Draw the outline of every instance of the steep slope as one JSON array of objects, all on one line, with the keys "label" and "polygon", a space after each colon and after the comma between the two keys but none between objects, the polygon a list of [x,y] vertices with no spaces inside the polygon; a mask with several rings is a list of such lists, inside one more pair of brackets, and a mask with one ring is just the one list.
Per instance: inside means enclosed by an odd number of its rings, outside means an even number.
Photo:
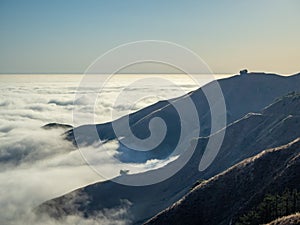
[{"label": "steep slope", "polygon": [[[227,113],[227,122],[229,124],[241,118],[250,112],[258,112],[263,108],[270,104],[274,99],[282,96],[292,91],[300,91],[300,78],[299,74],[294,76],[286,77],[272,74],[256,73],[250,73],[247,75],[239,76],[239,75],[217,81],[223,92]],[[119,151],[127,154],[120,154],[119,159],[124,162],[144,162],[150,159],[164,159],[173,151],[178,144],[181,129],[180,124],[180,119],[174,107],[167,101],[161,101],[134,113],[129,116],[130,126],[133,133],[138,137],[143,139],[149,136],[150,132],[148,128],[150,120],[155,117],[159,117],[163,119],[167,126],[167,133],[165,139],[156,148],[151,151],[136,151],[121,145]],[[75,128],[77,145],[82,143],[91,144],[99,140],[99,136],[103,140],[110,140],[117,139],[110,122],[103,124],[98,124],[96,127],[98,135],[93,134],[94,125],[86,125]],[[201,88],[190,93],[189,94],[195,105],[199,116],[201,127],[200,134],[195,135],[202,137],[210,135],[211,125],[211,115],[210,108],[204,93]],[[66,135],[68,140],[75,142],[74,131],[70,130]],[[191,131],[196,130],[196,124],[194,120],[187,123]],[[181,104],[186,96],[172,100]],[[215,82],[205,85],[208,89],[212,87]],[[119,121],[125,119],[120,117]],[[124,140],[127,138],[125,135]]]},{"label": "steep slope", "polygon": [[264,194],[280,192],[286,188],[299,188],[300,180],[300,138],[284,146],[264,151],[255,156],[245,160],[222,173],[202,183],[195,188],[187,195],[179,201],[146,223],[147,225],[154,224],[171,224],[175,225],[184,224],[189,225],[200,224],[234,224],[236,219],[245,208],[250,208],[258,202]]},{"label": "steep slope", "polygon": [[[216,174],[216,172],[220,172],[228,168],[228,162],[233,165],[240,161],[242,158],[246,158],[256,154],[267,148],[271,148],[285,144],[299,137],[300,111],[300,95],[296,93],[292,93],[278,99],[267,107],[260,113],[250,113],[241,119],[231,124],[227,127],[224,141],[220,150],[212,166],[206,170],[207,179],[208,178]],[[217,167],[213,165],[218,165]]]},{"label": "steep slope", "polygon": [[[293,94],[281,98],[258,114],[249,114],[243,118],[231,124],[227,128],[225,138],[222,146],[217,157],[209,168],[202,172],[198,172],[198,166],[208,139],[209,138],[199,138],[196,143],[191,144],[197,144],[196,150],[190,160],[180,171],[170,178],[162,182],[153,185],[138,187],[121,185],[112,181],[102,182],[85,187],[56,199],[47,202],[40,207],[40,211],[52,212],[50,213],[56,217],[67,214],[74,214],[78,210],[88,216],[98,212],[99,210],[117,207],[121,204],[120,200],[127,200],[132,203],[129,212],[131,215],[133,223],[139,224],[167,207],[179,199],[190,190],[190,187],[199,179],[207,179],[225,170],[244,159],[253,156],[266,148],[275,147],[289,142],[300,136],[299,124],[300,120],[299,114],[300,98],[298,94]],[[143,179],[144,173],[140,174],[128,175],[137,179]],[[68,203],[70,198],[79,208],[75,210]],[[171,168],[177,160],[167,165],[164,169]],[[161,172],[160,170],[146,172],[149,174],[155,174]],[[87,200],[83,201],[80,196],[85,196]],[[285,109],[282,111],[280,105],[285,105]]]}]

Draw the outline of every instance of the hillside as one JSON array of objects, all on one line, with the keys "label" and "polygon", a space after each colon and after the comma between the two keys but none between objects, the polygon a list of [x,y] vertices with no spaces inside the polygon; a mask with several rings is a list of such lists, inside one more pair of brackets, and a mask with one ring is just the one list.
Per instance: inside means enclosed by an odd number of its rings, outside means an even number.
[{"label": "hillside", "polygon": [[300,170],[300,138],[286,145],[272,149],[266,150],[259,154],[243,161],[224,172],[202,183],[196,187],[188,194],[169,208],[159,214],[149,221],[144,225],[157,224],[181,224],[191,225],[198,224],[220,224],[218,225],[234,223],[245,210],[251,208],[258,203],[266,193],[273,193],[282,192],[285,188],[295,189],[299,188],[300,178],[299,174]]},{"label": "hillside", "polygon": [[[272,74],[258,73],[250,73],[243,76],[237,75],[226,79],[222,79],[208,84],[203,88],[211,89],[217,81],[223,93],[226,106],[226,112],[227,124],[234,122],[250,112],[258,112],[276,99],[293,91],[300,91],[300,74],[287,77]],[[179,116],[174,107],[167,101],[162,101],[133,113],[129,116],[130,126],[133,133],[138,137],[142,139],[148,137],[150,134],[148,127],[150,120],[155,117],[159,117],[163,119],[167,125],[168,131],[164,140],[154,149],[150,151],[136,151],[124,146],[120,143],[119,151],[123,153],[119,155],[119,160],[126,162],[144,162],[150,159],[163,159],[169,156],[178,144],[181,128]],[[76,144],[90,144],[99,141],[99,136],[103,142],[116,139],[111,123],[95,125],[99,134],[94,134],[94,125],[86,125],[75,128],[75,131],[71,130],[66,133],[66,138]],[[210,135],[211,131],[211,113],[210,108],[202,88],[200,88],[188,94],[194,103],[197,110],[201,126],[200,133],[194,136],[204,137]],[[192,119],[191,121],[184,121],[188,126],[190,131],[196,130],[198,126]],[[185,95],[170,101],[176,101],[178,105],[184,105]],[[186,149],[185,142],[181,147]],[[74,132],[76,132],[76,142],[74,136]],[[124,141],[127,137],[123,137]],[[118,121],[125,119],[121,118]]]},{"label": "hillside", "polygon": [[[121,205],[121,200],[126,200],[132,203],[128,213],[129,213],[134,224],[139,224],[166,208],[186,194],[198,179],[208,179],[225,170],[246,158],[253,156],[266,149],[282,145],[290,142],[300,136],[300,131],[298,125],[300,120],[297,108],[300,104],[300,99],[297,94],[293,94],[280,98],[263,110],[257,113],[251,113],[236,121],[228,125],[226,132],[224,141],[218,155],[210,167],[206,170],[202,172],[198,172],[198,166],[207,142],[209,138],[203,137],[194,140],[191,144],[196,144],[196,150],[190,160],[180,171],[170,178],[162,182],[153,185],[137,187],[121,185],[112,181],[101,182],[82,188],[58,198],[49,201],[43,204],[39,209],[39,211],[47,212],[56,217],[63,215],[74,214],[79,211],[88,216],[98,212],[100,210],[117,207]],[[181,157],[173,162],[172,162],[160,170],[149,171],[146,173],[154,175],[164,170],[172,169],[173,165],[178,163]],[[135,179],[144,179],[145,173],[126,176]],[[278,111],[281,105],[285,105],[285,111]],[[72,205],[68,204],[70,199],[77,204]],[[80,197],[85,195],[85,201]]]},{"label": "hillside", "polygon": [[[277,99],[274,103],[273,103],[268,106],[259,113],[248,113],[247,115],[231,124],[227,126],[225,137],[221,148],[212,165],[206,171],[206,179],[228,168],[228,161],[232,166],[245,158],[255,155],[265,149],[274,147],[286,144],[300,136],[298,129],[300,122],[300,95],[296,93],[292,93]],[[199,138],[199,143],[204,140],[207,138]]]}]

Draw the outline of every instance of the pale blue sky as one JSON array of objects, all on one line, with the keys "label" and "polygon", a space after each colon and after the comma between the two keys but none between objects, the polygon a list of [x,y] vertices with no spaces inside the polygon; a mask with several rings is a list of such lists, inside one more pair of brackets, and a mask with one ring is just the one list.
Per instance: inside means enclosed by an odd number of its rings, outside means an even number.
[{"label": "pale blue sky", "polygon": [[0,73],[56,73],[81,73],[98,57],[110,49],[127,42],[149,39],[154,39],[174,42],[187,47],[196,52],[211,68],[214,73],[233,73],[245,67],[252,71],[265,71],[292,74],[300,71],[299,61],[300,57],[300,0],[251,0],[246,1],[230,0],[209,0],[205,1],[197,0],[153,0],[149,1],[143,0],[76,0],[72,1],[62,0],[29,0],[25,1],[7,0],[0,0]]}]

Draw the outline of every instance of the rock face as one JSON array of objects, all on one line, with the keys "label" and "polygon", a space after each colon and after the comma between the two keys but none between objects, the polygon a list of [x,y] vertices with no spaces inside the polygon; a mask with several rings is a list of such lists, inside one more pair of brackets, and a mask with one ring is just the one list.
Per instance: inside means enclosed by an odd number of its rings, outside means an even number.
[{"label": "rock face", "polygon": [[[118,184],[112,180],[93,184],[42,204],[38,210],[50,213],[55,217],[77,213],[79,211],[88,217],[104,209],[119,207],[124,199],[132,204],[129,211],[133,224],[140,224],[169,206],[188,193],[198,179],[208,179],[249,157],[253,157],[265,149],[279,146],[290,142],[300,136],[299,124],[300,120],[299,115],[300,99],[297,94],[292,94],[276,100],[272,105],[273,100],[291,91],[300,89],[299,85],[299,76],[289,77],[289,78],[272,75],[256,74],[250,74],[245,77],[234,77],[220,81],[227,105],[229,123],[226,132],[224,141],[217,157],[208,169],[202,172],[197,169],[209,138],[199,137],[192,144],[197,144],[196,149],[190,160],[180,171],[170,178],[162,182],[153,185],[137,187]],[[131,115],[131,121],[136,125],[132,127],[143,134],[144,125],[149,121],[149,117],[160,115],[165,118],[174,119],[172,109],[167,106],[159,111],[154,111],[168,103],[160,102]],[[106,138],[113,139],[114,135],[111,129],[111,123],[96,126]],[[202,101],[201,89],[190,94],[201,109],[208,103]],[[90,125],[74,128],[82,130],[82,140],[86,140],[85,131]],[[201,119],[210,121],[209,113],[200,111]],[[79,207],[74,210],[68,203],[70,198]],[[159,149],[151,156],[159,157],[166,156],[160,153]],[[144,174],[126,175],[142,179]],[[171,135],[165,143],[172,147]],[[172,132],[177,126],[175,121],[170,128]],[[166,168],[171,168],[176,161],[167,164]],[[231,180],[224,186],[233,188]],[[228,221],[224,216],[215,221]],[[67,133],[69,139],[72,140],[72,131]],[[216,183],[218,188],[222,190],[222,183]],[[155,175],[159,170],[147,171]],[[209,126],[200,132],[205,133]],[[84,202],[80,196],[85,196]],[[249,113],[250,109],[255,113]],[[178,131],[174,131],[175,137]],[[96,140],[90,139],[91,143]],[[233,122],[235,118],[239,119]],[[282,166],[279,162],[278,166]]]},{"label": "rock face", "polygon": [[236,216],[240,214],[244,209],[253,206],[266,193],[275,193],[283,191],[286,188],[299,188],[300,178],[299,174],[300,170],[300,138],[286,145],[265,151],[257,155],[241,162],[224,172],[200,184],[182,199],[144,224],[150,225],[151,224],[170,224],[179,225],[184,224],[189,225],[200,224],[217,224],[221,225],[230,224],[230,222],[235,222]]}]

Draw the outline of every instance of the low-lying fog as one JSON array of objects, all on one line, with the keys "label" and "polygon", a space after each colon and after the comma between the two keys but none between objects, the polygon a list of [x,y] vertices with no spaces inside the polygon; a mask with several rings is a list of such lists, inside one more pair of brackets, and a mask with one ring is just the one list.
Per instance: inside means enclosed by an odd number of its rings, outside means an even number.
[{"label": "low-lying fog", "polygon": [[[116,154],[117,143],[113,142],[106,144],[106,151],[99,151],[99,162],[102,171],[107,171],[105,178],[94,172],[86,163],[77,149],[69,142],[63,139],[64,129],[51,129],[47,130],[40,128],[46,124],[52,122],[68,124],[72,124],[72,112],[74,104],[82,108],[81,117],[91,114],[95,115],[95,121],[99,123],[111,120],[111,109],[115,98],[134,76],[120,77],[111,81],[101,96],[95,107],[95,113],[93,107],[86,105],[90,92],[99,91],[87,88],[83,98],[73,103],[77,88],[81,78],[81,75],[0,75],[0,184],[0,222],[7,225],[28,224],[93,224],[96,220],[102,224],[124,224],[128,222],[123,216],[126,212],[127,204],[120,208],[106,211],[96,217],[98,218],[85,219],[79,216],[69,216],[63,221],[58,222],[44,216],[33,214],[32,209],[41,203],[52,198],[66,193],[83,186],[119,175],[119,170],[114,166],[115,161],[111,160],[111,155]],[[134,111],[162,99],[178,96],[178,90],[174,88],[165,88],[161,87],[153,92],[153,87],[149,85],[140,89],[130,89],[126,91],[143,92],[146,97],[137,102],[123,105],[119,110],[124,114]],[[163,161],[152,160],[142,164],[135,164],[136,171],[129,171],[133,173],[143,171],[162,166],[167,162]],[[185,92],[195,89],[195,84],[175,76],[177,81]],[[93,151],[92,146],[87,149]]]}]

